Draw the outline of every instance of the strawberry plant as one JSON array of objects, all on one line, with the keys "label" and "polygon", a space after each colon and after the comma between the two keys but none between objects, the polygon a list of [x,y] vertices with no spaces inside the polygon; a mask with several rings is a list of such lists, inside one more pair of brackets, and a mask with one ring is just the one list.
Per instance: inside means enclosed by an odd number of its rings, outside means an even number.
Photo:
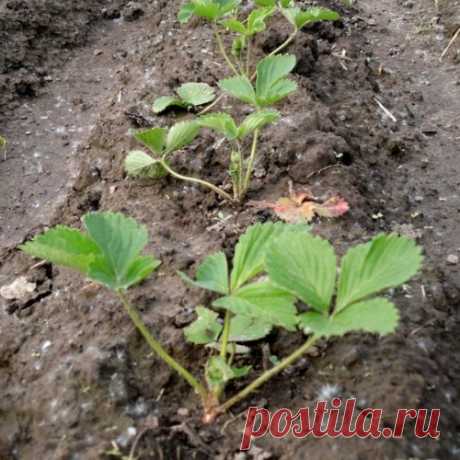
[{"label": "strawberry plant", "polygon": [[[247,192],[256,158],[259,132],[265,126],[279,120],[279,113],[270,107],[297,89],[296,83],[286,77],[295,66],[295,57],[291,55],[278,55],[264,58],[257,66],[255,87],[247,76],[238,76],[220,81],[219,85],[223,91],[253,107],[254,111],[238,126],[231,115],[224,113],[210,113],[194,120],[175,124],[168,133],[164,128],[154,128],[136,133],[134,137],[150,149],[153,157],[139,151],[130,152],[125,161],[125,169],[129,175],[157,178],[168,173],[181,180],[199,184],[212,190],[225,199],[232,202],[240,202]],[[166,160],[171,153],[184,147],[194,140],[200,128],[209,128],[224,136],[232,145],[232,149],[229,162],[229,172],[233,187],[233,195],[229,195],[225,190],[204,180],[182,175],[173,170]],[[252,134],[253,138],[249,155],[243,156],[242,145],[243,139]],[[168,146],[167,139],[175,139],[180,133],[180,141]]]},{"label": "strawberry plant", "polygon": [[[240,11],[241,0],[192,0],[183,5],[178,16],[180,22],[185,23],[193,16],[205,19],[211,24],[219,51],[233,76],[219,81],[218,85],[222,92],[221,96],[215,98],[214,89],[203,83],[186,83],[177,90],[178,96],[162,96],[154,102],[153,109],[155,113],[161,113],[173,105],[189,109],[214,101],[199,113],[200,117],[196,120],[196,126],[212,129],[225,138],[231,145],[228,172],[232,185],[233,193],[229,194],[221,187],[204,180],[179,174],[173,170],[170,164],[165,164],[165,158],[159,161],[158,155],[162,156],[164,152],[159,153],[157,148],[147,145],[154,157],[138,151],[130,152],[126,160],[125,167],[129,175],[134,176],[157,178],[169,173],[178,179],[201,185],[215,192],[222,198],[231,202],[241,202],[247,193],[257,155],[259,133],[262,128],[279,120],[280,116],[272,107],[297,89],[296,82],[286,78],[296,65],[296,56],[279,54],[291,43],[302,28],[309,24],[320,21],[333,21],[339,19],[339,14],[326,8],[314,7],[302,10],[291,0],[257,0],[253,9],[246,15]],[[252,67],[251,50],[255,35],[267,29],[267,21],[276,14],[281,14],[291,23],[293,30],[287,40]],[[253,111],[239,126],[229,113],[213,113],[203,116],[222,99],[223,94],[227,94],[252,107]],[[223,31],[232,33],[234,37],[231,52],[226,49],[222,35]],[[244,151],[244,140],[252,133],[252,141],[247,155]],[[160,128],[153,128],[150,132],[158,135]],[[190,138],[180,148],[184,147],[194,139]],[[145,131],[140,134],[146,136],[149,131]],[[136,133],[135,137],[143,142]]]},{"label": "strawberry plant", "polygon": [[[85,232],[60,225],[20,247],[26,253],[78,271],[95,282],[105,286],[117,295],[133,323],[155,353],[168,365],[182,376],[201,397],[204,410],[204,420],[209,423],[300,358],[317,340],[359,331],[384,335],[394,332],[399,322],[399,314],[394,304],[381,294],[384,290],[396,287],[412,278],[420,268],[422,260],[420,248],[409,238],[382,234],[365,244],[357,245],[346,253],[341,262],[340,273],[337,281],[337,260],[333,247],[326,241],[310,234],[305,226],[276,223],[257,224],[249,228],[236,245],[231,271],[224,253],[220,252],[207,256],[198,268],[194,280],[182,273],[181,277],[190,285],[213,292],[217,295],[211,305],[196,307],[197,319],[183,331],[186,339],[196,345],[205,345],[215,351],[205,364],[205,385],[171,356],[151,333],[127,298],[126,291],[149,276],[161,264],[154,257],[140,255],[148,240],[147,230],[135,221],[120,214],[106,213],[90,213],[83,218]],[[250,349],[246,344],[264,338],[276,326],[294,333],[299,330],[309,337],[304,344],[266,371],[229,399],[222,400],[229,381],[249,376],[252,368],[246,360],[244,365],[236,364]],[[307,307],[296,307],[298,300]]]}]

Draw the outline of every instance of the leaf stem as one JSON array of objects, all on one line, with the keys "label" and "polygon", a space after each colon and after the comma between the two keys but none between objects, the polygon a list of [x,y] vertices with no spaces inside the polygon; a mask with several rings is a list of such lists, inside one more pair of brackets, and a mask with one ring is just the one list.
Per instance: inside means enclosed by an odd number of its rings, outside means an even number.
[{"label": "leaf stem", "polygon": [[164,160],[159,160],[164,169],[174,177],[181,180],[194,183],[201,185],[210,189],[226,200],[231,202],[235,202],[231,195],[224,191],[218,187],[211,183],[201,179],[183,175],[178,173],[171,168]]},{"label": "leaf stem", "polygon": [[252,41],[250,37],[248,40],[247,48],[246,61],[246,74],[249,78],[250,71],[250,67],[251,49],[251,43]]},{"label": "leaf stem", "polygon": [[257,128],[254,132],[253,141],[250,155],[245,176],[244,182],[242,187],[240,191],[240,199],[242,199],[246,193],[248,188],[252,173],[256,156],[259,131]]},{"label": "leaf stem", "polygon": [[203,115],[213,108],[216,105],[223,99],[224,95],[225,94],[220,94],[216,99],[202,110],[196,114],[199,116]]},{"label": "leaf stem", "polygon": [[142,335],[151,348],[164,362],[181,375],[201,397],[204,404],[208,398],[208,394],[205,388],[195,377],[173,358],[153,336],[149,331],[137,310],[132,306],[122,290],[118,290],[117,293],[124,307],[135,326]]},{"label": "leaf stem", "polygon": [[[267,58],[273,56],[284,50],[295,38],[298,32],[298,29],[295,29],[287,39],[281,45],[271,52],[264,58]],[[251,81],[255,79],[257,75],[257,70],[252,74],[251,79]]]},{"label": "leaf stem", "polygon": [[218,29],[216,25],[214,25],[214,32],[219,49],[222,55],[230,69],[231,69],[236,76],[239,76],[240,74],[226,52],[225,47],[223,43],[222,38]]},{"label": "leaf stem", "polygon": [[284,359],[277,365],[265,372],[242,390],[217,408],[217,413],[222,413],[227,411],[233,406],[245,398],[266,382],[292,364],[296,361],[317,341],[319,337],[313,335],[299,348],[290,355]]},{"label": "leaf stem", "polygon": [[224,360],[226,359],[228,343],[229,339],[230,329],[231,317],[231,313],[228,309],[225,314],[223,331],[222,335],[221,344],[221,348],[220,352],[221,356]]}]

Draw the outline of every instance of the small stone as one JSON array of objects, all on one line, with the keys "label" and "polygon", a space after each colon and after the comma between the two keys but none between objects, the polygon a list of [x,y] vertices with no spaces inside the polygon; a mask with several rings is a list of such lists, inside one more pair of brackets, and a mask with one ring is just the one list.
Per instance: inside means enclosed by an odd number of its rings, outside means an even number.
[{"label": "small stone", "polygon": [[188,417],[189,415],[189,410],[186,408],[179,408],[177,412],[178,416],[183,417]]},{"label": "small stone", "polygon": [[446,261],[447,259],[447,263],[451,265],[457,265],[459,262],[459,257],[457,255],[451,254],[452,255],[448,255]]},{"label": "small stone", "polygon": [[12,283],[10,285],[4,286],[0,289],[0,296],[7,300],[22,299],[33,293],[37,286],[36,283],[32,283],[28,281],[26,277],[23,276],[18,278]]},{"label": "small stone", "polygon": [[96,49],[95,51],[94,49],[94,55],[96,56],[98,56],[104,53],[103,52],[101,49]]},{"label": "small stone", "polygon": [[319,351],[318,347],[312,346],[306,353],[307,355],[311,357],[316,357],[320,356],[320,349]]}]

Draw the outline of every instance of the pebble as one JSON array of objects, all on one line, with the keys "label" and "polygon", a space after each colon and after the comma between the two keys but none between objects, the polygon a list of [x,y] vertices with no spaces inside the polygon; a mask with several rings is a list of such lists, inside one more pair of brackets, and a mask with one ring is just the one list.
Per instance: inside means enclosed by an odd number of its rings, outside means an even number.
[{"label": "pebble", "polygon": [[450,255],[448,255],[446,261],[447,259],[447,263],[451,265],[457,265],[459,262],[459,256],[452,254]]}]

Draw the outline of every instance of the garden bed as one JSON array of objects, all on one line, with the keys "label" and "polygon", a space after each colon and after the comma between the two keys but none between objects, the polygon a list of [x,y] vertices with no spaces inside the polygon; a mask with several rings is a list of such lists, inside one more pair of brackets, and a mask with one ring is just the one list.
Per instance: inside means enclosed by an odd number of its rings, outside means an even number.
[{"label": "garden bed", "polygon": [[[207,26],[196,19],[181,27],[175,18],[181,2],[77,2],[63,12],[54,2],[1,1],[0,35],[15,47],[1,58],[0,92],[2,133],[9,141],[6,160],[0,163],[1,186],[0,287],[24,274],[38,289],[22,302],[4,302],[0,315],[0,458],[11,459],[105,459],[113,441],[126,453],[137,435],[148,428],[136,449],[139,459],[269,459],[454,458],[460,447],[454,435],[460,419],[457,403],[460,366],[456,363],[460,274],[452,256],[459,250],[457,176],[460,166],[454,147],[459,138],[458,56],[454,46],[442,64],[436,64],[455,23],[455,9],[446,13],[425,0],[412,8],[392,1],[374,2],[376,10],[344,7],[345,2],[323,1],[318,3],[341,12],[342,21],[315,25],[303,30],[288,50],[299,60],[293,76],[300,89],[278,107],[282,117],[278,124],[261,135],[260,154],[247,200],[273,201],[287,193],[289,181],[323,199],[340,194],[350,203],[350,212],[339,219],[314,221],[314,232],[330,240],[341,255],[354,243],[366,241],[377,233],[393,231],[417,238],[427,251],[423,274],[395,294],[403,318],[397,334],[381,339],[368,335],[351,335],[340,341],[322,341],[310,354],[234,410],[236,416],[250,405],[297,408],[310,406],[324,396],[356,397],[361,407],[380,407],[388,414],[405,407],[442,407],[441,440],[322,440],[262,439],[245,458],[238,451],[244,419],[225,415],[211,427],[202,425],[195,394],[150,353],[115,299],[62,269],[45,265],[35,268],[33,260],[17,251],[14,246],[55,223],[79,226],[82,214],[97,210],[123,211],[148,226],[151,242],[148,249],[164,262],[156,275],[131,292],[131,299],[141,310],[144,319],[179,360],[191,363],[196,374],[206,354],[185,342],[182,329],[194,319],[193,307],[209,299],[184,284],[176,273],[178,269],[193,274],[198,262],[211,251],[222,250],[230,257],[236,241],[250,223],[275,219],[274,214],[246,205],[230,206],[208,191],[167,178],[157,181],[126,179],[123,164],[127,152],[137,145],[128,130],[169,123],[189,114],[178,112],[156,117],[150,109],[155,97],[169,94],[181,83],[198,80],[213,85],[227,75]],[[173,160],[178,170],[222,184],[227,179],[226,150],[215,148],[220,137],[207,132]],[[285,22],[277,21],[257,40],[256,55],[273,50],[288,37]],[[302,341],[303,337],[277,332],[268,338],[272,354],[284,356]],[[260,372],[264,354],[262,344],[255,344],[249,361]],[[233,107],[235,115],[244,116],[243,109],[227,96],[219,108]],[[396,122],[379,106],[377,100],[395,116]],[[422,25],[428,25],[427,33],[414,32]],[[416,79],[424,72],[429,85]],[[444,96],[435,92],[446,87]]]}]

